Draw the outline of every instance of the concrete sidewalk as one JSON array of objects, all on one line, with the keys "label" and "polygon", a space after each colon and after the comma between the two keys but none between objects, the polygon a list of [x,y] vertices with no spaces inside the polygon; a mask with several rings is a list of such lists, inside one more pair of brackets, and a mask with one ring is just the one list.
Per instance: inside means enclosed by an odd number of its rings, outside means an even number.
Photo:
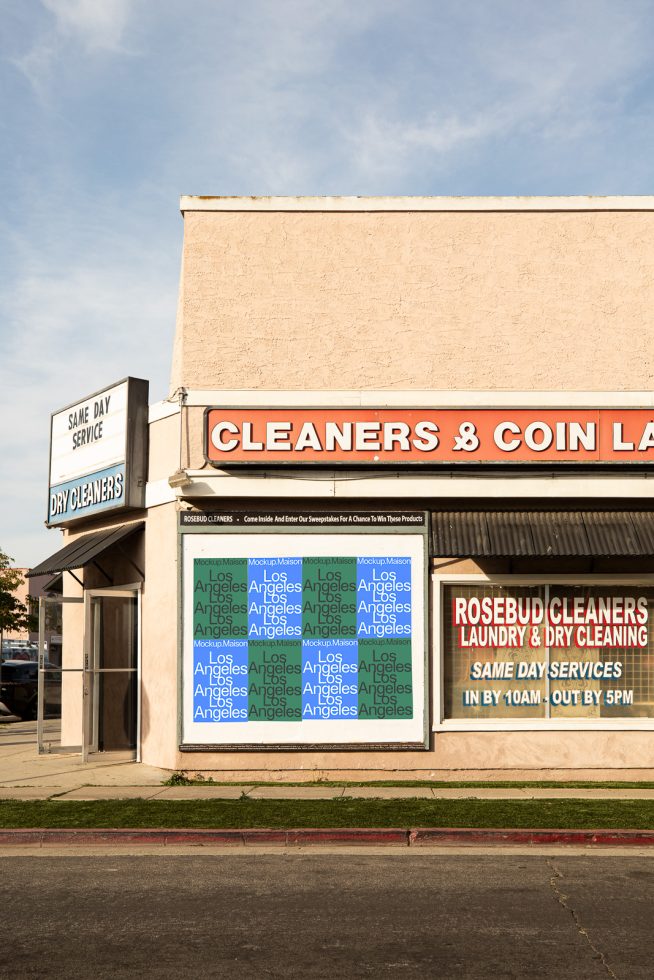
[{"label": "concrete sidewalk", "polygon": [[160,785],[82,785],[69,789],[53,786],[0,786],[0,800],[72,800],[79,801],[135,799],[160,800],[228,800],[243,799],[303,800],[364,799],[417,799],[450,800],[475,799],[512,800],[521,799],[654,800],[654,790],[606,789],[512,789],[483,788],[375,787],[263,786],[255,787],[244,785],[214,786],[210,785],[167,787]]},{"label": "concrete sidewalk", "polygon": [[34,791],[36,796],[26,795],[20,798],[45,798],[54,794],[88,785],[104,786],[108,789],[129,785],[148,787],[161,787],[161,782],[170,775],[169,771],[138,763],[122,761],[111,756],[84,764],[79,754],[54,754],[38,755],[36,745],[36,721],[23,722],[0,717],[0,794],[0,798],[7,798],[6,789],[18,787],[26,793]]},{"label": "concrete sidewalk", "polygon": [[321,786],[290,786],[282,784],[255,787],[250,784],[220,786],[208,785],[166,787],[162,784],[170,775],[170,771],[130,761],[118,761],[112,757],[83,764],[80,756],[72,754],[36,755],[36,722],[5,721],[0,724],[0,799],[41,800],[45,799],[72,800],[142,799],[155,800],[230,799],[336,799],[340,798],[413,799],[627,799],[654,800],[654,789],[562,788],[445,787]]}]

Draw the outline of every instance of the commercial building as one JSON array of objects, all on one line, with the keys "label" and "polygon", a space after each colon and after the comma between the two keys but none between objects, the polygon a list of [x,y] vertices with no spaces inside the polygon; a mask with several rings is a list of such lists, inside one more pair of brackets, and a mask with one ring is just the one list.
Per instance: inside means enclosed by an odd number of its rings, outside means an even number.
[{"label": "commercial building", "polygon": [[169,399],[149,406],[146,382],[128,378],[90,397],[70,391],[52,420],[48,523],[65,528],[64,547],[32,572],[62,576],[63,602],[62,727],[40,718],[41,750],[127,751],[156,766],[210,773],[219,779],[555,777],[654,777],[654,513],[651,496],[654,455],[654,358],[650,350],[654,294],[654,198],[182,198],[184,246]]}]

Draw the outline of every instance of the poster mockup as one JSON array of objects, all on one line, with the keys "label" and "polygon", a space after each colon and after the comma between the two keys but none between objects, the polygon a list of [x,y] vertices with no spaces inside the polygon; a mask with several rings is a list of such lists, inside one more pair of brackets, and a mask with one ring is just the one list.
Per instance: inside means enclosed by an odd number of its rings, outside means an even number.
[{"label": "poster mockup", "polygon": [[423,534],[399,533],[184,534],[183,540],[183,745],[290,745],[405,744],[422,747],[425,735],[425,540]]}]

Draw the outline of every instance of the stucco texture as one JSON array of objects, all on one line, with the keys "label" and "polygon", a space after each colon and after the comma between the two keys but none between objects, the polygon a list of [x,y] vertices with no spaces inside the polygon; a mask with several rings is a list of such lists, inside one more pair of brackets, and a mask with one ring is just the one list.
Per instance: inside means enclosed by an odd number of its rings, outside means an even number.
[{"label": "stucco texture", "polygon": [[182,276],[171,388],[254,389],[449,389],[648,390],[654,379],[654,357],[650,342],[654,302],[654,214],[646,212],[400,212],[362,213],[212,212],[192,211],[185,214]]},{"label": "stucco texture", "polygon": [[142,762],[175,769],[177,758],[177,700],[178,678],[177,653],[177,600],[178,578],[177,547],[177,508],[172,504],[149,509],[145,538],[145,559],[146,579],[143,592],[142,621],[141,722]]},{"label": "stucco texture", "polygon": [[318,752],[178,753],[176,768],[218,774],[220,779],[239,781],[273,778],[280,781],[330,779],[422,778],[426,779],[491,778],[497,773],[504,773],[503,778],[571,778],[583,770],[585,778],[630,778],[617,773],[626,769],[633,773],[631,778],[650,779],[654,774],[654,741],[650,732],[525,732],[435,733],[431,750],[424,752]]}]

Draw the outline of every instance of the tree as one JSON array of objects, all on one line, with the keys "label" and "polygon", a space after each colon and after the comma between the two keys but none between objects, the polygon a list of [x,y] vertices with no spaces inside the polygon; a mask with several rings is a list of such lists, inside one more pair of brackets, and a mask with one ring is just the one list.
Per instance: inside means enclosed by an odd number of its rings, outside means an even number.
[{"label": "tree", "polygon": [[12,559],[0,550],[0,661],[3,640],[5,631],[16,631],[32,628],[33,620],[26,605],[16,598],[15,591],[23,582],[23,574],[12,567]]}]

